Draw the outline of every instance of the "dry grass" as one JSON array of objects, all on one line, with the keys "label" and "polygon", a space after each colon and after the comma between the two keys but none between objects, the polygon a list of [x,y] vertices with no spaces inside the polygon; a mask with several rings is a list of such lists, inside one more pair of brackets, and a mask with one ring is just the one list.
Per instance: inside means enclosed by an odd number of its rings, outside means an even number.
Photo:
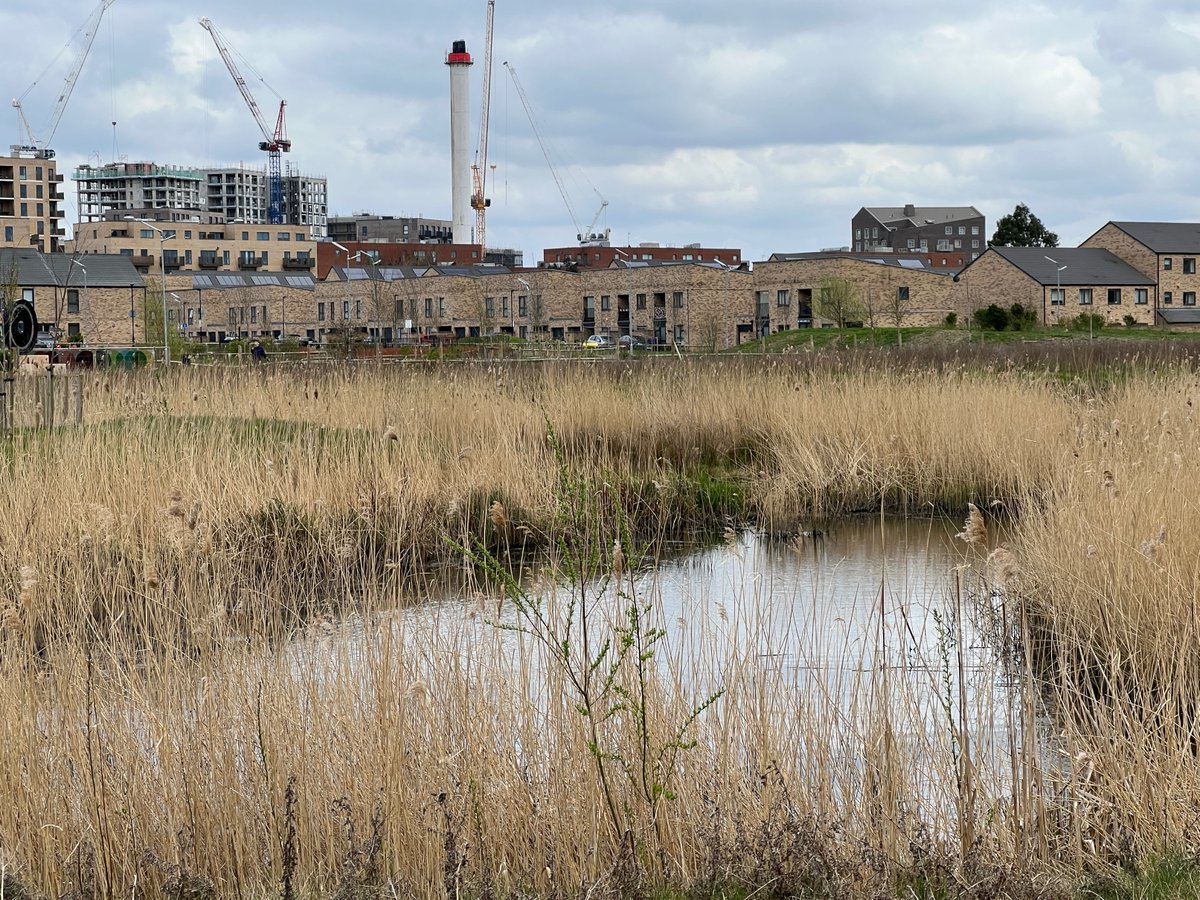
[{"label": "dry grass", "polygon": [[[426,595],[410,576],[434,559],[456,559],[446,540],[487,542],[500,554],[562,535],[561,463],[580,475],[589,497],[618,498],[642,538],[683,526],[724,526],[695,494],[697,472],[718,472],[741,490],[741,512],[777,530],[846,510],[1018,504],[1030,521],[1012,557],[992,560],[1072,649],[1101,634],[1121,635],[1123,659],[1149,659],[1160,634],[1181,654],[1192,646],[1181,607],[1151,607],[1192,595],[1186,492],[1172,491],[1170,460],[1194,443],[1181,394],[1167,426],[1138,406],[1137,391],[1165,389],[1154,381],[1086,406],[1021,373],[820,371],[784,359],[758,368],[710,363],[601,368],[472,366],[426,370],[203,371],[101,378],[89,385],[86,427],[16,437],[0,491],[12,514],[0,518],[0,743],[0,862],[31,895],[239,897],[310,892],[348,897],[632,894],[656,884],[832,895],[878,894],[928,880],[978,897],[1052,894],[1045,872],[1113,855],[1088,832],[1093,796],[1079,769],[1063,772],[1037,752],[1038,701],[1028,684],[1003,707],[989,691],[970,691],[953,648],[913,661],[879,622],[879,645],[862,657],[816,628],[795,671],[771,669],[768,611],[745,599],[747,644],[718,658],[702,642],[664,654],[642,682],[619,682],[643,698],[644,721],[620,708],[594,737],[545,645],[488,623],[508,609],[488,584],[473,585],[466,601],[404,611]],[[698,717],[668,772],[672,798],[655,804],[634,777],[616,778],[618,829],[597,776],[596,759],[638,761],[647,733],[665,742],[718,685],[727,692]],[[1087,512],[1118,534],[1095,555],[1057,559],[1052,548],[1095,527]],[[595,599],[594,635],[618,635],[628,600]],[[1147,591],[1146,610],[1129,605],[1105,625],[1110,604],[1084,601],[1126,588]],[[1121,782],[1149,817],[1152,772]],[[617,520],[607,498],[590,511],[607,542]],[[1185,814],[1163,814],[1162,843],[1181,834]],[[1088,491],[1094,495],[1079,520],[1053,519]],[[1104,765],[1074,722],[1068,745]],[[845,662],[814,683],[804,662],[823,669],[831,657]]]}]

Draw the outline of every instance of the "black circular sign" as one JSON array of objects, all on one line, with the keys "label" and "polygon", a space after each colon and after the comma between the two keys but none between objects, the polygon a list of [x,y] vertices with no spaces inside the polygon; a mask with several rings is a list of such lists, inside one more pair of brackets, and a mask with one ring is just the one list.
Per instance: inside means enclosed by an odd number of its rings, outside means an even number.
[{"label": "black circular sign", "polygon": [[5,342],[7,346],[18,349],[22,353],[27,353],[33,348],[38,329],[38,325],[33,305],[26,301],[18,301],[13,307],[5,324]]}]

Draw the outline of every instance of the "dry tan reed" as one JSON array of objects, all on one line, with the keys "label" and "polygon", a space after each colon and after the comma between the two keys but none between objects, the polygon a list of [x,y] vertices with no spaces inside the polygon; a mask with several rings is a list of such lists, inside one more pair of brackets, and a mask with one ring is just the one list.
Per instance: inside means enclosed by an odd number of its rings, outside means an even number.
[{"label": "dry tan reed", "polygon": [[[592,746],[563,675],[528,638],[488,623],[507,609],[487,583],[472,585],[462,602],[404,611],[425,596],[412,576],[436,559],[462,566],[451,546],[487,542],[499,553],[550,543],[563,519],[560,466],[567,465],[597,497],[622,499],[642,537],[714,515],[696,496],[701,474],[737,485],[741,514],[783,531],[810,517],[863,509],[953,507],[1002,500],[1030,511],[1032,536],[992,562],[1067,642],[1121,633],[1126,655],[1148,659],[1159,636],[1184,653],[1194,639],[1181,598],[1192,590],[1186,496],[1161,485],[1193,439],[1182,393],[1164,421],[1137,404],[1135,383],[1118,399],[1081,406],[1044,382],[1015,373],[812,371],[793,361],[752,369],[709,363],[601,368],[473,366],[399,370],[189,371],[167,376],[102,376],[89,389],[85,427],[17,434],[4,464],[0,620],[0,786],[0,863],[41,896],[260,896],[291,883],[312,894],[427,896],[632,892],[656,881],[686,886],[771,884],[828,894],[887,891],[903,873],[961,884],[1003,876],[1027,886],[1071,855],[1106,851],[1081,825],[1097,809],[1085,787],[1109,776],[1111,761],[1075,727],[1063,752],[1086,753],[1092,771],[1062,785],[1034,748],[1035,699],[1028,691],[1007,711],[959,692],[953,716],[929,728],[937,682],[850,658],[823,682],[772,669],[768,610],[749,608],[744,649],[718,658],[705,644],[673,649],[644,683],[646,731],[664,741],[718,683],[727,692],[695,721],[671,771],[672,800],[652,805],[633,779],[616,779],[624,833],[614,833],[595,758],[637,759],[643,732],[621,711]],[[1098,587],[1161,590],[1165,610],[1098,603]],[[622,533],[604,532],[605,567],[631,578]],[[817,666],[860,652],[814,637],[804,659]],[[1005,766],[971,747],[1003,738],[1022,746]],[[1113,538],[1070,516],[1065,498],[1085,499]],[[1149,774],[1102,801],[1149,802]],[[597,629],[624,621],[621,607],[598,607]],[[910,667],[932,672],[951,657]],[[1054,559],[1069,538],[1074,556]]]}]

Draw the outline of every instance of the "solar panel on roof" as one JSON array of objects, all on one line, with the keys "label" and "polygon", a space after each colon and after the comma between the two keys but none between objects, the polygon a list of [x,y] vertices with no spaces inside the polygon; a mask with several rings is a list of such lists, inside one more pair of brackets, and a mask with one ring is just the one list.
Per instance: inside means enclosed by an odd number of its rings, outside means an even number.
[{"label": "solar panel on roof", "polygon": [[277,277],[270,275],[261,275],[257,274],[250,277],[255,285],[274,285],[278,284]]},{"label": "solar panel on roof", "polygon": [[313,283],[311,279],[304,276],[287,276],[286,280],[289,286],[300,288],[306,288],[311,287]]},{"label": "solar panel on roof", "polygon": [[218,275],[217,277],[219,285],[233,287],[245,284],[240,276],[232,275]]},{"label": "solar panel on roof", "polygon": [[910,269],[924,269],[924,264],[922,260],[908,259],[899,259],[899,266]]},{"label": "solar panel on roof", "polygon": [[193,286],[198,288],[211,287],[212,285],[210,276],[206,275],[193,275]]}]

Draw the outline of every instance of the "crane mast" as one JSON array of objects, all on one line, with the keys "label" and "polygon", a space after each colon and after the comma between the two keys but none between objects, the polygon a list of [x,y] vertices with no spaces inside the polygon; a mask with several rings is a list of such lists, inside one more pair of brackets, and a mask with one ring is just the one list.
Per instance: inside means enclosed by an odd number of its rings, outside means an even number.
[{"label": "crane mast", "polygon": [[12,105],[17,111],[25,133],[29,139],[27,144],[13,145],[14,153],[28,152],[39,158],[52,159],[56,153],[47,147],[53,138],[92,46],[105,12],[114,4],[117,0],[102,0],[86,21],[82,29],[83,34],[81,46],[65,79],[46,129],[45,137],[40,140],[36,137],[23,109],[23,100],[37,83],[32,84],[21,97],[12,100]]},{"label": "crane mast", "polygon": [[482,96],[481,104],[479,140],[475,163],[472,167],[473,193],[471,199],[471,206],[476,212],[476,227],[475,242],[486,248],[486,211],[491,201],[485,195],[489,128],[494,14],[495,0],[488,0],[486,25]]},{"label": "crane mast", "polygon": [[285,115],[286,101],[281,98],[275,127],[272,132],[258,105],[232,57],[227,42],[209,18],[203,16],[198,22],[210,35],[224,63],[255,120],[264,138],[259,144],[259,149],[268,152],[269,224],[283,224],[283,203],[281,153],[291,151],[291,142],[286,135]]}]

